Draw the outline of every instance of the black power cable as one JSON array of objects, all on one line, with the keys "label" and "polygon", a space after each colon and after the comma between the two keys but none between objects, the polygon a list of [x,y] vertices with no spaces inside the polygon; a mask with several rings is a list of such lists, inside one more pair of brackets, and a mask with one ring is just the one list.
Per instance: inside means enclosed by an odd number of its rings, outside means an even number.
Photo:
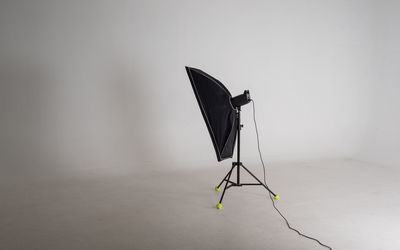
[{"label": "black power cable", "polygon": [[[270,193],[269,192],[269,196],[272,202],[272,204],[274,208],[285,221],[287,226],[289,229],[294,231],[299,235],[308,239],[316,241],[316,242],[322,246],[331,250],[333,249],[329,246],[320,242],[318,239],[308,236],[302,233],[298,230],[294,228],[290,225],[288,221],[285,217],[276,206],[274,199]],[[264,182],[267,187],[266,178],[266,170],[264,162],[262,156],[260,148],[259,137],[255,113],[255,103],[252,99],[251,101],[253,105],[253,117],[255,128],[256,133],[258,150],[260,159],[263,167],[264,178]]]}]

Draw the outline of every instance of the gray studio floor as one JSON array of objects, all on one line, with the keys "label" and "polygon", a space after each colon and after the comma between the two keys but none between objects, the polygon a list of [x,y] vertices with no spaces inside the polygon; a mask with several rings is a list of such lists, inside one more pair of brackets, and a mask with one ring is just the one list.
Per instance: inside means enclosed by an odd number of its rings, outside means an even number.
[{"label": "gray studio floor", "polygon": [[[215,208],[220,193],[214,191],[214,186],[227,170],[227,167],[209,167],[204,170],[178,170],[165,173],[159,171],[145,174],[131,173],[126,170],[82,170],[76,176],[62,177],[52,176],[20,177],[16,176],[0,177],[0,249],[229,249],[323,249],[314,242],[302,238],[287,229],[283,221],[273,209],[270,201],[261,187],[231,188],[227,193],[221,211]],[[400,181],[400,173],[392,169],[353,160],[336,160],[332,161],[306,162],[273,165],[269,167],[270,184],[281,197],[278,205],[293,225],[337,249],[400,249]],[[247,166],[258,174],[262,174],[258,166]]]}]

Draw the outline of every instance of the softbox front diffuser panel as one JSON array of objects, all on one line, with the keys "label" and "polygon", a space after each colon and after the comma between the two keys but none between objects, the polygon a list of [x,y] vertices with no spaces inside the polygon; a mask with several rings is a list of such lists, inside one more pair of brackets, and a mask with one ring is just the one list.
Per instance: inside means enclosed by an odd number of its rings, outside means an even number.
[{"label": "softbox front diffuser panel", "polygon": [[236,111],[231,103],[231,94],[221,82],[201,70],[195,68],[185,67],[188,75],[201,111],[211,137],[218,161],[221,161],[228,158],[232,158],[236,139]]}]

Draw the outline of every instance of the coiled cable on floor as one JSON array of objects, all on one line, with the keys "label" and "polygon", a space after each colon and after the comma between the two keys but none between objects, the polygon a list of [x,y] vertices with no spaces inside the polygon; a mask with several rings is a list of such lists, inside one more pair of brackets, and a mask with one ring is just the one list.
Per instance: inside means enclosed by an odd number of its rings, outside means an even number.
[{"label": "coiled cable on floor", "polygon": [[[320,245],[331,250],[333,249],[331,247],[327,245],[322,243],[317,239],[304,234],[297,229],[293,228],[285,217],[281,212],[276,206],[274,199],[271,194],[269,192],[269,196],[272,202],[272,204],[274,208],[284,220],[285,221],[287,226],[290,230],[294,231],[299,235],[308,239],[315,241]],[[263,167],[264,181],[264,183],[267,187],[266,176],[266,170],[264,162],[262,156],[260,148],[259,136],[256,119],[255,110],[255,103],[252,99],[251,101],[253,106],[253,117],[255,128],[256,133],[258,150],[259,154],[259,157]]]}]

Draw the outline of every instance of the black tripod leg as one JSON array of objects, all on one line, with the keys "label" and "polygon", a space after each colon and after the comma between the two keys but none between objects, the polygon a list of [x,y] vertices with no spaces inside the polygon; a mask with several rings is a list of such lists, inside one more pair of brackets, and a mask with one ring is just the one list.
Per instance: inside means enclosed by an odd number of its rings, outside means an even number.
[{"label": "black tripod leg", "polygon": [[231,174],[235,166],[233,166],[229,172],[228,175],[228,179],[226,181],[224,189],[219,202],[217,205],[217,208],[220,209],[222,208],[222,203],[221,205],[226,189],[227,189],[228,181],[230,180]]},{"label": "black tripod leg", "polygon": [[229,171],[220,183],[217,187],[218,187],[219,189],[222,184],[226,179],[231,172],[232,171]]},{"label": "black tripod leg", "polygon": [[252,173],[243,165],[241,165],[252,177],[256,179],[259,183],[265,187],[268,191],[269,192],[276,198],[274,199],[278,199],[280,197],[278,196],[267,187],[269,186],[264,185],[266,184],[262,182]]}]

